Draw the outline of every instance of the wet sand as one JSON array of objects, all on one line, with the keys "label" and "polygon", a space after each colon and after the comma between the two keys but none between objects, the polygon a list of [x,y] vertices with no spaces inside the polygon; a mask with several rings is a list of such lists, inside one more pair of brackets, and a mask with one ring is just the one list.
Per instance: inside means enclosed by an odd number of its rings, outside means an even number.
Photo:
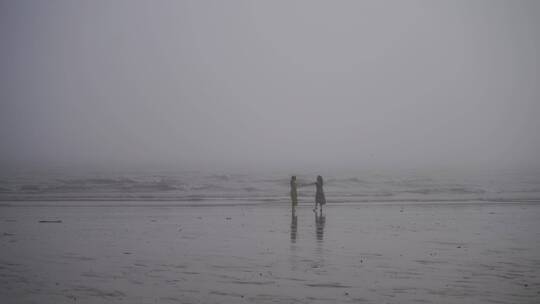
[{"label": "wet sand", "polygon": [[540,303],[540,204],[406,204],[363,204],[331,205],[326,209],[324,218],[316,217],[309,206],[300,206],[293,218],[288,205],[253,205],[194,207],[123,206],[119,207],[0,207],[0,303],[7,303]]}]

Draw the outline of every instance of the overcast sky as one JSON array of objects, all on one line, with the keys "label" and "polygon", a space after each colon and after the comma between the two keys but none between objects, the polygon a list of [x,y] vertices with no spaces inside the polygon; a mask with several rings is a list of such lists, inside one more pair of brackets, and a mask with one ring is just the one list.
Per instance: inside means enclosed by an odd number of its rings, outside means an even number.
[{"label": "overcast sky", "polygon": [[540,156],[540,1],[112,1],[1,1],[0,6],[0,159],[2,166],[16,165],[155,166],[175,168],[227,167],[348,166],[463,166],[528,166],[537,164]]}]

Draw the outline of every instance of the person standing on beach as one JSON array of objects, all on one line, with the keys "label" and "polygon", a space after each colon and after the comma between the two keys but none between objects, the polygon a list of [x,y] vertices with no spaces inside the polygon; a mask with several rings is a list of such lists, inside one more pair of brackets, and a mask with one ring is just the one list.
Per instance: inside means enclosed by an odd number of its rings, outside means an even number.
[{"label": "person standing on beach", "polygon": [[315,205],[314,209],[312,210],[316,212],[317,208],[317,205],[319,205],[321,214],[322,212],[322,206],[326,204],[326,200],[323,189],[323,181],[322,176],[319,175],[315,184],[316,188]]},{"label": "person standing on beach", "polygon": [[290,185],[290,191],[292,206],[292,210],[294,216],[295,210],[295,209],[298,203],[297,192],[297,187],[296,176],[293,175],[291,178]]}]

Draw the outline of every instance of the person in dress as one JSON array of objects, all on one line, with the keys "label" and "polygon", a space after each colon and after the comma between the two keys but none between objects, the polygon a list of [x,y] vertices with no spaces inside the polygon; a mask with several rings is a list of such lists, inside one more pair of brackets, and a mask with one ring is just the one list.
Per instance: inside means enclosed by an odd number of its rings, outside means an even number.
[{"label": "person in dress", "polygon": [[316,212],[317,208],[318,205],[320,209],[321,214],[322,212],[322,206],[326,204],[326,200],[323,189],[323,180],[322,176],[319,175],[315,184],[316,188],[315,202],[315,206],[313,210]]}]

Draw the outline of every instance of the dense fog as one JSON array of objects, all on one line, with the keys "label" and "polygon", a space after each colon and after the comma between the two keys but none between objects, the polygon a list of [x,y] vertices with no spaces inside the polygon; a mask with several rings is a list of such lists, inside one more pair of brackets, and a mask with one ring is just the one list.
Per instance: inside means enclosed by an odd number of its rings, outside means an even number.
[{"label": "dense fog", "polygon": [[199,169],[261,168],[466,167],[530,167],[536,165],[540,151],[540,51],[540,1],[71,1],[0,1],[0,167],[58,166]]}]

